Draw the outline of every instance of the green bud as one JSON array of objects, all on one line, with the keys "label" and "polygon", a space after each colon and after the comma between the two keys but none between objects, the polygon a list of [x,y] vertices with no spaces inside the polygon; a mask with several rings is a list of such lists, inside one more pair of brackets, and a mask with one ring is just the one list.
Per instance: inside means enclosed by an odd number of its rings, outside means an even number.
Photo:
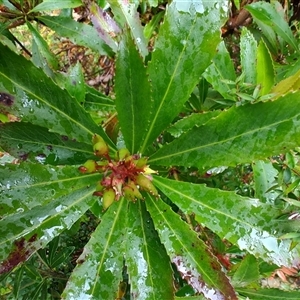
[{"label": "green bud", "polygon": [[128,149],[127,148],[123,148],[119,150],[118,149],[117,156],[118,160],[120,160],[120,161],[125,159],[126,158],[130,156],[130,153]]},{"label": "green bud", "polygon": [[148,160],[148,157],[143,157],[139,158],[139,159],[135,161],[136,168],[140,169],[144,169],[144,166],[145,168]]},{"label": "green bud", "polygon": [[115,191],[111,188],[107,189],[103,192],[102,202],[104,210],[105,210],[114,202],[115,198]]},{"label": "green bud", "polygon": [[103,156],[107,155],[109,151],[109,149],[107,145],[103,139],[101,140],[103,141],[99,141],[95,144],[94,144],[93,148],[95,155],[100,157]]},{"label": "green bud", "polygon": [[143,197],[137,187],[134,183],[135,182],[129,182],[128,184],[123,187],[123,192],[126,199],[134,201],[138,198],[139,199],[143,199]]},{"label": "green bud", "polygon": [[84,164],[83,166],[86,168],[86,172],[84,173],[92,173],[96,172],[97,164],[94,160],[87,160]]},{"label": "green bud", "polygon": [[94,134],[92,138],[92,144],[94,145],[99,142],[104,142],[104,140],[100,135],[96,134]]},{"label": "green bud", "polygon": [[144,190],[150,193],[155,196],[158,196],[158,192],[154,185],[152,183],[150,179],[141,174],[138,174],[137,178],[136,176],[136,183]]}]

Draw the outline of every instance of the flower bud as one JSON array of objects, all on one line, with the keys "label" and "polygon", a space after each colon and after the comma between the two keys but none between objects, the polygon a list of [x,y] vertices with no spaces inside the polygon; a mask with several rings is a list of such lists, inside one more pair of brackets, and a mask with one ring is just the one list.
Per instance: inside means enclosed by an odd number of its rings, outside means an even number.
[{"label": "flower bud", "polygon": [[103,192],[102,202],[104,210],[105,210],[114,202],[115,198],[115,191],[111,188],[107,189]]},{"label": "flower bud", "polygon": [[136,168],[139,169],[143,169],[145,168],[147,163],[148,157],[143,157],[139,158],[139,159],[135,161]]},{"label": "flower bud", "polygon": [[86,169],[86,172],[84,173],[92,173],[96,172],[97,164],[94,160],[88,160],[84,163],[83,167],[87,168]]},{"label": "flower bud", "polygon": [[155,196],[158,196],[158,192],[154,185],[152,183],[150,179],[141,174],[137,174],[139,175],[136,178],[136,182],[141,188]]},{"label": "flower bud", "polygon": [[117,155],[117,159],[121,161],[130,156],[130,153],[128,149],[127,148],[123,148],[119,150],[118,149]]},{"label": "flower bud", "polygon": [[98,142],[94,144],[93,148],[95,155],[100,157],[103,156],[107,155],[109,151],[109,149],[107,145],[103,139],[101,140],[103,141],[98,141]]},{"label": "flower bud", "polygon": [[130,181],[128,184],[123,187],[123,192],[126,199],[134,201],[138,198],[139,199],[143,199],[143,197],[137,187],[134,183],[135,182]]}]

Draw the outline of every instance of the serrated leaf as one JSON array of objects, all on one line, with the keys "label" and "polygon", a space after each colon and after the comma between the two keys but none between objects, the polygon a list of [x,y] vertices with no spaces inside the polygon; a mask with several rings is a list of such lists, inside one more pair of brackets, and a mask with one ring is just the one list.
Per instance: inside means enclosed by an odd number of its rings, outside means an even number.
[{"label": "serrated leaf", "polygon": [[49,203],[42,205],[35,206],[30,210],[19,210],[14,214],[12,214],[0,220],[0,273],[4,273],[10,270],[26,260],[37,250],[43,247],[64,230],[70,228],[89,208],[95,202],[96,197],[92,196],[95,187],[85,187],[81,188],[53,200]]},{"label": "serrated leaf", "polygon": [[68,69],[68,73],[65,81],[64,82],[64,86],[71,96],[73,96],[80,104],[84,102],[85,99],[86,89],[85,81],[83,72],[81,64],[77,61],[76,65],[72,66]]},{"label": "serrated leaf", "polygon": [[44,0],[44,1],[33,8],[30,12],[38,12],[48,10],[55,10],[67,8],[73,8],[77,7],[82,6],[82,1],[80,0],[62,0],[64,1],[56,0]]},{"label": "serrated leaf", "polygon": [[240,50],[241,62],[242,70],[244,74],[244,81],[255,85],[256,84],[257,64],[256,58],[257,48],[257,43],[254,37],[249,30],[247,30],[245,26],[242,29],[240,44]]},{"label": "serrated leaf", "polygon": [[201,13],[197,12],[192,4],[187,2],[192,11],[178,11],[176,6],[180,4],[180,1],[174,1],[168,6],[165,17],[164,22],[159,30],[159,36],[155,44],[151,61],[148,66],[148,70],[152,85],[154,101],[147,120],[145,120],[145,125],[144,129],[145,137],[139,152],[143,153],[146,149],[161,132],[168,126],[181,110],[184,103],[186,101],[196,85],[202,72],[206,69],[215,53],[218,44],[220,40],[220,28],[227,17],[227,5],[226,1],[220,1],[217,5],[213,2],[203,2],[204,6]]},{"label": "serrated leaf", "polygon": [[294,108],[300,107],[300,93],[291,93],[273,102],[263,102],[236,107],[232,107],[226,111],[222,112],[215,118],[209,121],[204,125],[193,129],[182,135],[177,139],[169,144],[164,146],[149,158],[149,163],[168,166],[173,165],[195,166],[201,168],[226,165],[227,166],[232,166],[236,164],[254,161],[295,148],[300,144],[300,110]]},{"label": "serrated leaf", "polygon": [[135,203],[129,202],[128,218],[126,239],[125,260],[129,277],[131,295],[133,299],[143,300],[144,299],[173,299],[174,293],[172,270],[168,256],[163,246],[160,242],[159,238],[155,230],[149,214],[145,209],[145,205],[143,201],[138,201]]},{"label": "serrated leaf", "polygon": [[249,254],[244,257],[242,261],[238,266],[237,270],[235,272],[232,277],[232,283],[234,287],[240,287],[247,286],[247,285],[258,281],[260,277],[259,271],[259,267],[257,259],[252,255],[249,255]]},{"label": "serrated leaf", "polygon": [[204,124],[209,120],[217,115],[221,112],[216,110],[217,111],[212,111],[201,113],[194,113],[182,119],[177,122],[171,127],[166,130],[174,136],[174,137],[178,137],[182,134],[186,132],[196,126],[200,126]]},{"label": "serrated leaf", "polygon": [[103,10],[94,3],[91,3],[89,7],[91,14],[91,20],[99,35],[105,42],[106,44],[110,46],[110,48],[116,51],[118,47],[116,40],[117,35],[120,34],[121,30],[116,23],[113,18],[111,18],[109,14]]},{"label": "serrated leaf", "polygon": [[299,69],[296,73],[289,77],[281,81],[272,89],[272,93],[274,93],[276,94],[274,98],[276,99],[290,92],[295,92],[300,90],[300,71]]},{"label": "serrated leaf", "polygon": [[161,200],[148,195],[146,202],[147,209],[151,216],[155,227],[160,237],[161,241],[164,245],[168,254],[182,276],[194,289],[196,292],[201,293],[205,296],[213,295],[218,299],[237,299],[233,289],[224,273],[221,271],[221,267],[218,261],[212,254],[205,243],[197,237],[196,232],[192,231],[188,224],[182,221],[179,215],[172,211],[170,207]]},{"label": "serrated leaf", "polygon": [[261,96],[265,95],[269,93],[274,84],[275,79],[275,75],[273,63],[271,55],[263,40],[261,40],[258,46],[257,51],[257,84],[261,84],[260,94]]},{"label": "serrated leaf", "polygon": [[113,100],[107,96],[101,93],[95,89],[91,87],[86,85],[86,89],[87,93],[86,92],[85,98],[84,107],[86,111],[90,112],[108,110],[112,110],[115,108],[115,104],[114,100]]},{"label": "serrated leaf", "polygon": [[39,33],[30,22],[26,22],[26,24],[31,33],[34,40],[39,50],[42,57],[46,60],[49,65],[53,70],[57,70],[59,68],[59,64],[58,60],[55,55],[51,52],[47,43]]},{"label": "serrated leaf", "polygon": [[53,16],[42,16],[36,17],[48,27],[55,31],[58,35],[69,38],[73,43],[87,47],[100,54],[105,55],[112,56],[113,52],[111,48],[100,38],[95,28],[89,25],[77,22],[69,17]]},{"label": "serrated leaf", "polygon": [[15,157],[21,160],[26,160],[30,159],[47,164],[57,165],[74,164],[79,164],[83,163],[88,159],[94,157],[92,145],[78,142],[71,140],[66,136],[62,136],[50,132],[45,128],[28,123],[18,122],[3,124],[1,128],[0,144],[3,150],[8,152]]},{"label": "serrated leaf", "polygon": [[272,4],[263,1],[259,1],[246,6],[245,7],[251,14],[255,18],[262,22],[273,30],[291,46],[294,50],[298,51],[298,46],[294,36],[287,22],[282,16],[275,8]]},{"label": "serrated leaf", "polygon": [[210,229],[221,237],[238,246],[241,250],[245,249],[250,253],[258,256],[268,262],[272,262],[278,265],[292,265],[299,256],[300,250],[295,248],[290,252],[290,241],[281,241],[271,232],[265,230],[266,224],[279,213],[273,206],[262,203],[255,199],[243,197],[232,192],[209,188],[204,185],[177,181],[154,176],[154,184],[175,204],[186,214],[195,213],[197,221]]},{"label": "serrated leaf", "polygon": [[124,243],[123,239],[125,232],[126,216],[127,200],[123,199],[112,204],[104,215],[100,223],[84,248],[83,252],[77,260],[77,265],[71,276],[63,293],[63,299],[115,299],[118,290],[118,286],[122,279]]},{"label": "serrated leaf", "polygon": [[122,29],[127,25],[130,29],[133,40],[134,39],[135,43],[139,50],[140,54],[144,57],[146,57],[148,53],[147,44],[143,31],[143,29],[139,15],[137,11],[137,5],[131,1],[124,1],[106,0],[110,5],[114,15],[116,19],[119,23]]},{"label": "serrated leaf", "polygon": [[81,142],[91,143],[91,138],[94,133],[99,133],[113,148],[115,147],[106,135],[101,127],[98,127],[87,113],[83,109],[66,91],[61,89],[39,69],[38,69],[29,61],[23,57],[16,54],[0,44],[0,95],[4,95],[5,101],[0,101],[0,106],[20,118],[25,122],[29,122],[47,128],[51,131],[74,138]]},{"label": "serrated leaf", "polygon": [[274,186],[278,172],[272,165],[271,162],[257,161],[256,162],[252,164],[254,180],[255,190],[255,197],[259,198],[261,201],[265,202],[274,203],[274,201],[277,197],[279,193],[275,191],[270,190],[271,187]]},{"label": "serrated leaf", "polygon": [[137,51],[130,35],[127,32],[120,44],[120,49],[118,53],[116,64],[116,82],[115,86],[116,92],[116,108],[118,112],[118,117],[126,145],[131,153],[136,153],[141,145],[144,131],[141,129],[145,127],[146,117],[149,113],[151,105],[150,86],[144,65],[142,59]]},{"label": "serrated leaf", "polygon": [[73,192],[78,189],[85,188],[91,184],[96,186],[97,181],[101,179],[101,175],[97,174],[81,174],[77,169],[77,167],[63,166],[54,167],[38,164],[24,163],[19,165],[10,165],[0,166],[0,197],[1,203],[0,210],[0,214],[2,218],[9,215],[25,212],[41,205],[46,205],[50,202],[58,198]]},{"label": "serrated leaf", "polygon": [[213,87],[217,91],[226,99],[235,100],[236,97],[230,92],[234,86],[231,86],[225,82],[228,80],[235,82],[236,78],[235,68],[229,53],[226,47],[224,42],[222,41],[217,48],[218,52],[214,57],[211,65],[207,68],[203,74],[203,76]]},{"label": "serrated leaf", "polygon": [[283,300],[281,299],[288,300],[298,300],[300,297],[300,292],[298,291],[285,291],[278,289],[270,289],[272,288],[264,289],[248,289],[236,288],[237,292],[245,297],[249,297],[249,299],[254,300]]}]

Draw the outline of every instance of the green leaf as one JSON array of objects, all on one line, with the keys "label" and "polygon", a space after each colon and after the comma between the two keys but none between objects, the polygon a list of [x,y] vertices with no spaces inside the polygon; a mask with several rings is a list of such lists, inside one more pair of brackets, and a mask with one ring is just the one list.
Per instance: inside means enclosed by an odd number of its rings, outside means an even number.
[{"label": "green leaf", "polygon": [[[15,214],[10,215],[0,220],[0,274],[9,271],[20,263],[26,260],[37,250],[43,247],[56,236],[66,229],[70,228],[89,208],[95,202],[96,197],[92,196],[95,188],[85,186],[59,198],[53,199],[50,203],[38,205],[29,210],[18,209]],[[14,201],[18,201],[16,198]]]},{"label": "green leaf", "polygon": [[275,185],[276,179],[277,174],[278,176],[278,171],[272,166],[271,162],[257,161],[256,162],[252,164],[254,178],[255,192],[255,197],[259,198],[261,201],[265,202],[274,203],[274,201],[277,197],[278,196],[278,192],[270,190],[271,187]]},{"label": "green leaf", "polygon": [[150,39],[153,33],[158,26],[160,22],[164,15],[164,11],[161,11],[153,16],[153,17],[150,21],[150,22],[145,25],[144,32],[145,37],[148,41]]},{"label": "green leaf", "polygon": [[273,93],[277,94],[275,96],[276,99],[281,96],[285,95],[290,92],[295,92],[299,90],[300,88],[300,71],[299,69],[296,73],[285,79],[281,81],[272,89],[272,93]]},{"label": "green leaf", "polygon": [[273,86],[274,85],[275,77],[273,62],[270,53],[263,40],[261,40],[258,46],[257,51],[257,84],[261,85],[260,95],[262,96],[268,94]]},{"label": "green leaf", "polygon": [[86,90],[87,92],[85,96],[84,108],[89,112],[106,110],[111,110],[115,108],[115,101],[101,93],[95,89],[87,85],[86,86]]},{"label": "green leaf", "polygon": [[33,8],[30,12],[38,12],[48,10],[55,10],[67,8],[73,8],[77,7],[82,6],[82,1],[80,0],[66,0],[62,1],[58,0],[44,0],[44,1]]},{"label": "green leaf", "polygon": [[282,16],[275,8],[272,4],[263,1],[259,1],[246,6],[244,7],[250,12],[252,16],[271,28],[284,40],[295,50],[298,51],[298,46],[294,36],[287,22]]},{"label": "green leaf", "polygon": [[252,283],[258,281],[260,277],[259,271],[259,267],[257,259],[252,255],[247,254],[243,259],[241,263],[239,264],[237,269],[233,275],[232,279],[232,283],[234,287],[242,287]]},{"label": "green leaf", "polygon": [[225,44],[222,40],[218,47],[218,51],[214,58],[212,63],[206,70],[203,74],[204,78],[212,85],[214,89],[220,93],[225,99],[235,100],[236,97],[230,92],[234,86],[230,86],[225,80],[229,80],[235,82],[236,78],[235,68],[233,64],[232,60],[228,51],[226,48]]},{"label": "green leaf", "polygon": [[164,146],[148,159],[150,164],[163,165],[167,166],[174,165],[195,166],[199,168],[203,168],[217,166],[231,166],[241,163],[249,162],[257,160],[295,148],[300,144],[300,111],[294,107],[299,107],[300,103],[300,93],[291,93],[273,102],[261,102],[237,107],[233,107],[221,113],[216,117],[200,127],[194,128],[181,136],[177,139],[169,144]]},{"label": "green leaf", "polygon": [[0,202],[0,215],[3,217],[20,212],[25,212],[41,205],[46,205],[53,200],[68,194],[76,190],[88,187],[94,181],[96,186],[97,181],[101,179],[101,175],[97,174],[81,174],[76,167],[64,166],[57,167],[38,164],[24,163],[19,165],[10,165],[0,166],[0,181],[1,185]]},{"label": "green leaf", "polygon": [[47,43],[39,33],[31,24],[30,22],[26,22],[26,24],[31,33],[36,44],[40,52],[42,57],[46,60],[48,64],[53,70],[57,70],[59,68],[59,64],[58,60],[55,55],[51,52]]},{"label": "green leaf", "polygon": [[208,299],[203,296],[187,296],[185,297],[175,297],[175,300],[203,300]]},{"label": "green leaf", "polygon": [[48,27],[56,32],[58,35],[69,38],[73,43],[87,47],[100,54],[105,55],[112,56],[113,52],[111,48],[100,38],[95,28],[89,25],[77,22],[72,19],[68,17],[52,16],[38,16],[37,18],[42,22]]},{"label": "green leaf", "polygon": [[113,147],[115,147],[106,135],[101,127],[98,127],[91,118],[73,98],[66,91],[61,89],[39,69],[38,69],[29,61],[23,57],[16,54],[0,44],[0,93],[6,95],[6,102],[1,101],[0,104],[7,110],[23,120],[25,122],[30,122],[36,125],[48,128],[54,132],[74,138],[81,142],[91,143],[91,138],[94,133],[98,133]]},{"label": "green leaf", "polygon": [[204,124],[212,118],[216,117],[220,112],[220,111],[215,110],[217,111],[212,111],[201,113],[194,113],[182,119],[177,122],[171,127],[166,130],[174,136],[174,137],[178,137],[182,134],[186,132],[196,126],[199,126]]},{"label": "green leaf", "polygon": [[135,203],[129,202],[127,230],[126,241],[125,257],[129,278],[131,295],[135,295],[133,299],[173,299],[174,293],[172,270],[166,251],[161,243],[152,223],[149,213],[146,211],[144,201],[138,201]]},{"label": "green leaf", "polygon": [[300,292],[298,291],[285,291],[277,289],[248,289],[236,288],[237,292],[245,297],[249,297],[249,299],[254,300],[269,300],[267,299],[274,300],[283,300],[281,299],[288,300],[298,300],[300,297]]},{"label": "green leaf", "polygon": [[256,85],[257,63],[256,59],[257,55],[257,43],[255,39],[249,30],[247,30],[245,26],[242,29],[240,45],[240,50],[241,62],[242,70],[245,76],[244,81]]},{"label": "green leaf", "polygon": [[184,102],[188,99],[194,88],[199,81],[199,75],[206,69],[215,53],[216,48],[220,41],[220,28],[227,17],[227,1],[220,1],[217,5],[213,2],[203,2],[202,13],[198,13],[190,2],[186,2],[191,11],[179,11],[176,7],[186,3],[174,1],[167,9],[164,21],[159,31],[159,36],[155,44],[151,61],[148,66],[148,69],[153,91],[153,102],[148,118],[145,122],[144,132],[145,136],[140,151],[142,154],[146,149],[161,132],[169,125],[182,109]]},{"label": "green leaf", "polygon": [[222,271],[219,263],[210,251],[205,243],[199,239],[196,232],[192,231],[188,224],[182,221],[179,215],[172,211],[170,207],[161,200],[148,195],[146,202],[147,208],[153,220],[156,229],[160,237],[161,241],[164,245],[168,254],[182,276],[194,289],[196,292],[201,293],[207,297],[213,294],[219,299],[237,299],[228,279]]},{"label": "green leaf", "polygon": [[147,47],[148,45],[146,39],[143,32],[143,29],[139,15],[137,11],[137,5],[131,1],[124,1],[106,0],[110,5],[116,20],[119,22],[121,28],[128,26],[130,29],[133,38],[137,46],[140,53],[143,57],[147,57],[148,51]]},{"label": "green leaf", "polygon": [[279,213],[272,205],[261,203],[256,199],[248,198],[240,196],[232,192],[209,188],[201,184],[195,184],[167,179],[155,176],[153,182],[164,194],[186,214],[195,213],[197,221],[210,229],[221,237],[238,246],[241,250],[245,249],[250,253],[258,256],[268,262],[272,262],[278,265],[292,265],[294,260],[299,256],[299,249],[295,248],[290,252],[290,241],[281,241],[271,232],[265,230],[266,224]]},{"label": "green leaf", "polygon": [[62,136],[50,132],[45,128],[28,123],[18,122],[4,124],[1,128],[0,144],[3,150],[8,152],[15,157],[24,160],[31,158],[39,162],[52,165],[77,164],[83,163],[88,159],[94,158],[92,145],[78,142],[71,140],[66,136]]},{"label": "green leaf", "polygon": [[64,80],[66,90],[68,91],[70,95],[74,97],[80,104],[84,102],[85,98],[86,88],[84,76],[81,64],[78,61],[75,66],[71,66],[68,71],[67,77],[65,81]]},{"label": "green leaf", "polygon": [[137,51],[130,35],[127,32],[120,44],[120,49],[117,57],[116,66],[116,98],[115,102],[118,113],[118,117],[126,145],[131,153],[136,153],[141,145],[144,131],[141,129],[145,127],[146,117],[149,114],[151,105],[150,94],[150,85],[146,73],[146,68],[144,67],[142,59]]},{"label": "green leaf", "polygon": [[122,199],[118,202],[114,202],[109,208],[103,217],[100,224],[92,235],[88,243],[84,248],[83,252],[77,260],[77,265],[70,278],[62,295],[64,299],[115,299],[117,292],[119,283],[122,281],[123,259],[124,243],[123,239],[125,232],[126,216],[127,200]]}]

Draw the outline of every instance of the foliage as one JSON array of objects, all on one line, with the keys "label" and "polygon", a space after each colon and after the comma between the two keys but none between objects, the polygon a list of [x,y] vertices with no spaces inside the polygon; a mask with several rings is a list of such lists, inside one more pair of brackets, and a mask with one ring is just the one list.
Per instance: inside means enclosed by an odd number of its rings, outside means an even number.
[{"label": "foliage", "polygon": [[[84,299],[176,299],[299,299],[299,292],[262,288],[258,281],[280,267],[299,267],[299,164],[300,120],[299,43],[287,22],[280,3],[259,1],[244,7],[253,17],[255,24],[242,30],[239,42],[240,54],[233,58],[228,51],[228,40],[221,38],[220,30],[226,21],[229,8],[227,1],[173,1],[166,5],[161,1],[87,1],[85,5],[92,15],[90,24],[76,21],[71,16],[72,8],[77,10],[82,1],[3,1],[0,10],[0,102],[1,124],[0,147],[12,157],[3,159],[0,168],[0,272],[3,285],[0,295],[7,295],[8,299]],[[66,74],[59,72],[60,63],[41,33],[41,26],[49,27],[62,37],[68,37],[73,43],[86,47],[98,54],[112,57],[115,61],[114,91],[108,96],[86,85],[79,63]],[[32,36],[32,51],[21,55],[8,29],[24,23]],[[108,112],[114,129],[110,130],[99,123],[103,112]],[[85,239],[82,243],[76,242],[83,227]],[[280,54],[286,62],[281,64],[276,59]],[[59,10],[60,16],[46,13]],[[158,11],[159,3],[166,11]],[[153,14],[152,20],[147,19],[148,13]]]}]

